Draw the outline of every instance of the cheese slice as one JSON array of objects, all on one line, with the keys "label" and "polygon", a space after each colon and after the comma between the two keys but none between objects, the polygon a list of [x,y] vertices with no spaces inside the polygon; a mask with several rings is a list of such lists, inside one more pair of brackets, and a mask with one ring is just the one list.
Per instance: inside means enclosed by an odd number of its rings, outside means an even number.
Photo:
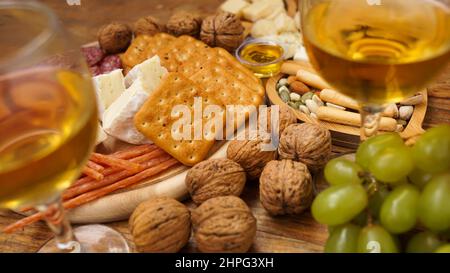
[{"label": "cheese slice", "polygon": [[254,22],[260,19],[267,18],[265,17],[269,16],[272,12],[273,3],[269,0],[262,0],[253,3],[242,10],[243,16],[246,19]]},{"label": "cheese slice", "polygon": [[99,122],[98,124],[97,137],[96,141],[96,145],[98,145],[105,141],[108,137],[108,136],[104,131],[101,125],[100,124]]},{"label": "cheese slice", "polygon": [[159,84],[161,78],[167,73],[167,69],[161,66],[160,59],[158,55],[156,55],[151,58],[137,65],[131,69],[128,73],[125,78],[125,85],[128,89],[135,81],[139,79],[144,85],[145,90],[154,90]]},{"label": "cheese slice", "polygon": [[121,69],[117,69],[109,73],[93,77],[93,81],[96,92],[97,97],[97,101],[100,114],[99,117],[101,117],[105,110],[119,97],[125,90],[124,78]]},{"label": "cheese slice", "polygon": [[133,122],[134,116],[147,99],[150,94],[143,87],[143,81],[137,80],[104,112],[103,119],[103,129],[110,135],[125,142],[138,145],[148,143],[150,142],[140,133],[136,129]]},{"label": "cheese slice", "polygon": [[274,26],[278,33],[291,32],[297,32],[297,30],[294,19],[286,14],[287,13],[280,13],[274,20]]},{"label": "cheese slice", "polygon": [[249,3],[243,0],[227,0],[227,1],[223,3],[220,7],[221,10],[227,12],[229,12],[235,14],[240,17],[242,16],[242,13],[243,9],[250,5]]}]

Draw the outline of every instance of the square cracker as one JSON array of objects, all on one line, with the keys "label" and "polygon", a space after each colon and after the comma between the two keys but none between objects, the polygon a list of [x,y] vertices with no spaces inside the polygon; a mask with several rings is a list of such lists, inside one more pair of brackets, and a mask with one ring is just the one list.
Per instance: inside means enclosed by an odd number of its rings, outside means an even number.
[{"label": "square cracker", "polygon": [[223,49],[217,48],[203,48],[197,45],[198,46],[185,46],[193,48],[191,50],[196,53],[191,55],[184,61],[182,63],[178,70],[186,76],[189,77],[206,66],[221,67],[225,69],[239,81],[251,89],[260,96],[263,97],[265,92],[260,80],[254,76],[254,74],[237,62],[228,52]]},{"label": "square cracker", "polygon": [[227,70],[227,68],[211,64],[207,64],[189,78],[203,87],[205,91],[213,94],[225,105],[241,105],[245,106],[250,105],[259,106],[263,101],[261,96],[256,93]]},{"label": "square cracker", "polygon": [[150,44],[149,44],[144,53],[147,59],[157,55],[160,57],[161,63],[169,72],[173,72],[177,71],[179,64],[173,57],[174,56],[167,54],[170,53],[170,49],[174,47],[177,40],[175,37],[168,34],[163,33],[159,33],[154,36],[154,41]]},{"label": "square cracker", "polygon": [[155,38],[151,36],[145,35],[140,35],[134,39],[124,54],[121,55],[121,60],[125,70],[129,70],[130,69],[136,65],[139,64],[145,60],[146,60],[145,51],[147,49],[148,45],[154,42]]},{"label": "square cracker", "polygon": [[[134,122],[137,129],[145,136],[185,165],[191,166],[205,159],[210,149],[214,143],[214,139],[210,140],[203,138],[200,140],[175,140],[172,136],[173,124],[178,121],[179,117],[172,117],[172,110],[175,105],[186,105],[190,110],[193,116],[194,97],[201,97],[203,110],[208,105],[220,105],[220,102],[211,94],[203,91],[201,87],[179,73],[169,73],[163,79],[160,85],[150,96],[135,116]],[[205,124],[212,119],[210,117],[201,117],[202,127],[206,130]],[[208,134],[213,134],[220,133],[223,128],[208,132]],[[191,115],[191,125],[193,125],[193,119]],[[222,108],[222,119],[224,112]]]}]

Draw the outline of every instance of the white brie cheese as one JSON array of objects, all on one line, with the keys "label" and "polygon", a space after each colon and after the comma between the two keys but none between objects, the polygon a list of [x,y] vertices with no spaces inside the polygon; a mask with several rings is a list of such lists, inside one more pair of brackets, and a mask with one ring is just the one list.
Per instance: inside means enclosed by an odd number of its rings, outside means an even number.
[{"label": "white brie cheese", "polygon": [[134,116],[147,99],[149,94],[143,87],[142,81],[138,80],[119,97],[105,112],[103,116],[103,128],[108,134],[116,138],[131,144],[139,144],[150,143],[142,134],[138,132],[134,125]]},{"label": "white brie cheese", "polygon": [[100,75],[93,77],[93,81],[96,92],[99,111],[100,113],[99,117],[102,117],[103,112],[125,91],[125,87],[123,74],[121,69],[117,69],[107,74]]},{"label": "white brie cheese", "polygon": [[154,90],[159,84],[162,77],[168,73],[167,69],[161,66],[159,56],[156,55],[151,58],[137,65],[131,69],[128,73],[125,78],[125,85],[128,89],[136,80],[140,79],[144,87],[144,88],[150,92]]},{"label": "white brie cheese", "polygon": [[107,135],[104,131],[99,122],[98,127],[97,134],[96,145],[98,145],[105,141],[106,140],[108,136]]}]

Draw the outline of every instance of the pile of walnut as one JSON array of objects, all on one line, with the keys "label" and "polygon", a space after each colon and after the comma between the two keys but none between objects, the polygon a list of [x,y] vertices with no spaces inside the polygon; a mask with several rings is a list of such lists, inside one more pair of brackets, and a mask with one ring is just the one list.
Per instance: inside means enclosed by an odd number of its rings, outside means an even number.
[{"label": "pile of walnut", "polygon": [[201,40],[212,47],[221,47],[229,51],[233,51],[243,42],[244,36],[244,29],[238,16],[228,12],[222,12],[203,18],[195,14],[182,11],[176,13],[171,16],[165,25],[160,22],[155,18],[151,16],[144,17],[139,19],[130,26],[129,24],[114,22],[104,26],[98,31],[98,41],[101,49],[105,52],[111,54],[124,53],[130,44],[133,38],[142,35],[154,35],[160,32],[166,32],[175,36],[188,35]]},{"label": "pile of walnut", "polygon": [[[188,171],[185,182],[192,199],[197,206],[190,214],[188,209],[178,201],[168,198],[160,198],[145,202],[138,206],[130,219],[130,228],[138,251],[149,252],[177,252],[186,245],[189,240],[192,225],[194,238],[197,248],[202,252],[246,252],[251,248],[256,232],[256,220],[248,206],[238,197],[243,191],[246,181],[260,181],[260,202],[270,215],[300,214],[310,207],[314,196],[312,176],[310,172],[314,173],[323,168],[331,154],[331,137],[329,131],[317,125],[304,123],[299,125],[296,118],[288,107],[281,106],[279,114],[279,128],[280,132],[279,147],[273,151],[266,151],[260,146],[268,140],[262,139],[238,141],[231,141],[227,150],[227,158],[206,160],[196,165]],[[267,123],[269,129],[271,122],[268,118]]]}]

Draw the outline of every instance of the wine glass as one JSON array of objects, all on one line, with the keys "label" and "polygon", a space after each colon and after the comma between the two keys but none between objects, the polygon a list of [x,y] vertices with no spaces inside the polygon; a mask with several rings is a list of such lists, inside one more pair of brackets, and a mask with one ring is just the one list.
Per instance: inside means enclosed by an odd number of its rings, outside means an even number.
[{"label": "wine glass", "polygon": [[399,102],[425,87],[446,65],[450,56],[450,5],[449,0],[300,0],[303,36],[308,55],[314,67],[323,78],[338,91],[359,101],[362,120],[361,138],[364,139],[377,134],[384,105],[388,103]]},{"label": "wine glass", "polygon": [[98,123],[96,100],[88,70],[79,48],[73,48],[69,38],[61,28],[55,15],[43,5],[33,1],[1,1],[0,6],[0,35],[2,39],[0,46],[0,131],[0,208],[17,209],[31,206],[40,212],[55,235],[54,240],[47,243],[39,252],[129,252],[129,248],[123,237],[115,231],[107,227],[99,225],[84,226],[73,231],[65,216],[60,199],[61,192],[68,187],[79,176],[82,169],[94,147]]}]

